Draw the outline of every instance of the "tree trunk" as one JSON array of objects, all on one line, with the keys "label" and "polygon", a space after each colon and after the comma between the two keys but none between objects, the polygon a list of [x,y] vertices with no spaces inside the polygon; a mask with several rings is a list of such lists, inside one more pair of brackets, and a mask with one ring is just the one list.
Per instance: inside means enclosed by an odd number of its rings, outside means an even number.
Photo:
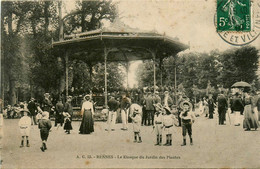
[{"label": "tree trunk", "polygon": [[10,90],[9,88],[10,99],[10,103],[12,106],[17,103],[16,100],[16,90],[15,86],[16,82],[14,79],[10,78],[9,82],[9,86]]}]

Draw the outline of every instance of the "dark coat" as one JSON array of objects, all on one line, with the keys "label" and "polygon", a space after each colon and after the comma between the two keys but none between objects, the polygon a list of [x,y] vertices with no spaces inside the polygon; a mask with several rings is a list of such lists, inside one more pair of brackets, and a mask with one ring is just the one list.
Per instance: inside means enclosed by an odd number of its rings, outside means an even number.
[{"label": "dark coat", "polygon": [[71,103],[67,102],[64,104],[64,112],[68,112],[71,116],[73,113],[73,111]]},{"label": "dark coat", "polygon": [[144,103],[146,110],[154,110],[154,105],[153,107],[154,101],[154,99],[152,95],[150,95],[146,97],[145,100],[145,105]]},{"label": "dark coat", "polygon": [[48,99],[44,99],[43,102],[43,111],[45,111],[50,112],[51,110],[52,104],[50,100]]},{"label": "dark coat", "polygon": [[234,111],[238,111],[241,112],[242,111],[244,106],[241,98],[237,97],[236,97],[232,99],[232,108]]},{"label": "dark coat", "polygon": [[37,107],[35,102],[33,101],[31,101],[29,102],[27,107],[30,112],[31,116],[35,116],[37,111]]},{"label": "dark coat", "polygon": [[109,111],[117,111],[117,110],[119,107],[119,102],[114,99],[116,98],[113,98],[109,100],[108,103]]},{"label": "dark coat", "polygon": [[122,98],[120,106],[122,106],[119,108],[124,109],[128,109],[129,108],[131,103],[130,102],[129,98],[125,97],[126,98]]},{"label": "dark coat", "polygon": [[222,94],[220,95],[219,95],[217,99],[218,103],[218,108],[221,109],[227,109],[228,107],[228,103],[226,97]]}]

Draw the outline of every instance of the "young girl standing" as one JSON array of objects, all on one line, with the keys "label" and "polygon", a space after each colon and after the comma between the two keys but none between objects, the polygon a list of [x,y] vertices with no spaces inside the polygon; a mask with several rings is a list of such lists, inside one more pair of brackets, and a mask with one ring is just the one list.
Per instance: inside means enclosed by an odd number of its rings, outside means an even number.
[{"label": "young girl standing", "polygon": [[135,109],[133,115],[130,116],[130,119],[131,117],[133,123],[134,139],[135,139],[134,142],[137,142],[137,138],[139,138],[138,144],[139,143],[143,142],[142,141],[140,133],[141,123],[142,119],[140,114],[138,110],[139,109]]},{"label": "young girl standing", "polygon": [[21,145],[20,146],[21,148],[24,147],[24,140],[26,137],[26,143],[27,147],[30,147],[29,142],[30,129],[31,125],[31,119],[28,115],[29,111],[25,109],[21,111],[21,113],[23,116],[19,121],[18,125],[19,125],[21,135],[22,135]]}]

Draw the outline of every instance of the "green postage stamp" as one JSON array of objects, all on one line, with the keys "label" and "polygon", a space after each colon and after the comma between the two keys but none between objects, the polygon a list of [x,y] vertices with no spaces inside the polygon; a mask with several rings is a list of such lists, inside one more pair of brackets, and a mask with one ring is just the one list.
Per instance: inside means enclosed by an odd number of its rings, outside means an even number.
[{"label": "green postage stamp", "polygon": [[220,37],[226,42],[232,45],[241,46],[249,44],[258,38],[260,34],[260,0],[216,0],[216,15],[214,16],[214,20],[217,32]]},{"label": "green postage stamp", "polygon": [[250,0],[217,0],[217,31],[251,31],[251,15]]}]

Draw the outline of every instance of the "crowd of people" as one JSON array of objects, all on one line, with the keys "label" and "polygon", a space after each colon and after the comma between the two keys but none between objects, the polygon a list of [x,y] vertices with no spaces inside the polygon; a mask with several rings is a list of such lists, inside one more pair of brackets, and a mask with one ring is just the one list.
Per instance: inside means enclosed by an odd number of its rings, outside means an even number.
[{"label": "crowd of people", "polygon": [[[171,93],[167,90],[163,92],[163,96],[156,90],[153,92],[148,90],[138,99],[134,99],[133,95],[126,92],[114,93],[110,93],[107,105],[102,111],[107,116],[107,123],[106,132],[115,131],[115,126],[117,122],[122,124],[121,130],[127,131],[129,122],[133,122],[134,142],[141,143],[142,141],[141,126],[150,126],[154,129],[157,141],[155,145],[162,145],[162,134],[165,134],[166,141],[165,146],[172,146],[172,134],[175,127],[182,127],[183,142],[182,146],[186,146],[186,136],[188,132],[190,140],[190,144],[193,145],[192,126],[198,116],[204,116],[209,119],[213,119],[215,115],[218,116],[218,125],[225,125],[227,122],[226,116],[228,115],[230,124],[230,114],[234,113],[234,126],[240,126],[240,116],[244,115],[243,127],[246,131],[257,130],[259,126],[260,116],[260,97],[248,92],[235,92],[231,97],[227,97],[222,90],[215,100],[212,94],[205,97],[195,105],[183,93],[179,93],[173,100]],[[25,143],[27,147],[30,147],[29,138],[31,125],[38,125],[40,132],[42,143],[41,150],[44,152],[47,148],[46,143],[52,127],[50,116],[51,112],[55,118],[54,127],[58,128],[63,126],[65,133],[69,134],[72,129],[72,125],[73,109],[71,104],[72,96],[68,96],[65,103],[60,98],[54,106],[51,100],[49,93],[45,93],[42,104],[38,104],[33,97],[28,103],[16,107],[16,113],[21,117],[19,121],[19,126],[21,134],[21,143],[20,147],[24,147]],[[81,121],[79,129],[79,134],[90,134],[94,132],[94,123],[95,107],[91,94],[87,94],[83,98],[80,111]],[[7,115],[6,118],[13,118],[14,113],[8,113],[10,106],[5,109]],[[194,111],[196,106],[199,111]]]}]

